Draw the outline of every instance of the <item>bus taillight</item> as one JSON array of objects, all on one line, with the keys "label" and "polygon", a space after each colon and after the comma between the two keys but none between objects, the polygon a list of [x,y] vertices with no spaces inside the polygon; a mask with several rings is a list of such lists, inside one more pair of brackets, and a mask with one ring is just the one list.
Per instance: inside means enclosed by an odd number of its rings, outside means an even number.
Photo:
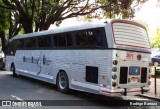
[{"label": "bus taillight", "polygon": [[117,59],[116,61],[115,59],[113,62],[114,65],[117,65],[118,63]]},{"label": "bus taillight", "polygon": [[112,82],[112,86],[115,87],[116,87],[117,83],[116,82]]},{"label": "bus taillight", "polygon": [[117,79],[117,75],[115,74],[113,74],[112,77],[112,79],[115,79],[113,80]]},{"label": "bus taillight", "polygon": [[113,67],[112,70],[113,72],[117,72],[117,67]]}]

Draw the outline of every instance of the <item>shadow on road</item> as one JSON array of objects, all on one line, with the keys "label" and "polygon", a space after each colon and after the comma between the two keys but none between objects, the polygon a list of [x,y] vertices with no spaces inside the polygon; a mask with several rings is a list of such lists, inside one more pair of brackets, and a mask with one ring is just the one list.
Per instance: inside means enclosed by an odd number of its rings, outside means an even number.
[{"label": "shadow on road", "polygon": [[[90,93],[86,92],[79,91],[75,90],[70,90],[69,94],[73,96],[80,97],[78,98],[84,99],[99,100],[122,100],[122,98],[120,97],[111,97],[100,95]],[[53,84],[38,80],[28,77],[20,75],[17,76],[19,77],[15,77],[20,80],[29,82],[29,83],[38,85],[42,87],[44,87],[51,90],[55,90],[58,91],[57,87],[55,86],[57,85],[53,85]],[[14,77],[10,74],[6,75],[13,78]]]},{"label": "shadow on road", "polygon": [[[72,97],[74,98],[78,98],[79,100],[82,104],[86,104],[87,102],[87,105],[92,106],[96,105],[97,106],[105,106],[107,102],[107,107],[108,105],[107,101],[108,102],[112,104],[111,105],[115,106],[118,104],[114,104],[115,102],[112,103],[112,101],[114,101],[119,102],[124,100],[120,97],[109,97],[101,95],[94,94],[80,91],[72,90],[70,90],[69,97],[70,95],[72,99]],[[12,81],[12,77],[14,80],[18,80],[18,82],[24,81],[30,84],[33,84],[40,87],[50,90],[54,90],[59,93],[57,88],[56,85],[55,85],[48,83],[38,80],[23,76],[19,75],[19,76],[15,78],[11,75],[13,74],[7,74],[3,76],[6,76],[6,78],[10,78]],[[127,106],[129,105],[124,105]]]}]

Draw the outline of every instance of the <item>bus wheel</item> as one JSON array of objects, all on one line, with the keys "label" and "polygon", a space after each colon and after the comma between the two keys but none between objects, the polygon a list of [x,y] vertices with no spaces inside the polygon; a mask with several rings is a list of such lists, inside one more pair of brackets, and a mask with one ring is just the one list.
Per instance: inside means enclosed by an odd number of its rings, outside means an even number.
[{"label": "bus wheel", "polygon": [[60,71],[58,75],[57,82],[57,86],[59,91],[63,93],[68,93],[69,91],[69,82],[67,74],[63,71]]},{"label": "bus wheel", "polygon": [[11,68],[11,69],[13,76],[13,77],[17,77],[17,74],[15,72],[15,68],[14,63]]}]

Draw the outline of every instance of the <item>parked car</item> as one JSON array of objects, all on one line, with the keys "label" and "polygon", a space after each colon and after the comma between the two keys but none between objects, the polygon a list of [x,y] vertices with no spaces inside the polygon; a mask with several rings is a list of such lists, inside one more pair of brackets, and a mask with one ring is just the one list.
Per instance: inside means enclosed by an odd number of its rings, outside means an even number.
[{"label": "parked car", "polygon": [[155,66],[159,66],[160,62],[160,54],[155,54],[157,55],[152,56],[152,62],[154,65]]}]

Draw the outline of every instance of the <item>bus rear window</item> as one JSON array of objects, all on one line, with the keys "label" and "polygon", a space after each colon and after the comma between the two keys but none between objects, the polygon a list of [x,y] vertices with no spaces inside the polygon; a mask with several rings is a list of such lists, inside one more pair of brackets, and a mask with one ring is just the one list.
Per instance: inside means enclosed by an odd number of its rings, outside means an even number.
[{"label": "bus rear window", "polygon": [[113,28],[113,32],[115,40],[115,42],[117,45],[121,45],[130,46],[144,48],[150,48],[150,45],[147,32],[145,29],[139,26],[133,24],[127,23],[116,22],[112,24]]}]

